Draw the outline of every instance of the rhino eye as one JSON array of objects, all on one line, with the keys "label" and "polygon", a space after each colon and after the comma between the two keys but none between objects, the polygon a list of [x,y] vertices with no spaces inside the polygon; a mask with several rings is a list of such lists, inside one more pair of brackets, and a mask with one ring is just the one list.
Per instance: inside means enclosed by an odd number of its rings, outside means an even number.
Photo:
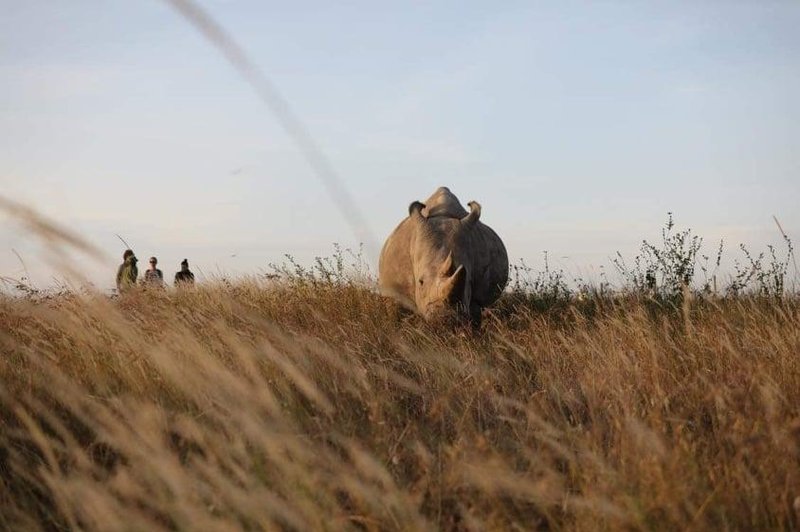
[{"label": "rhino eye", "polygon": [[419,282],[420,285],[423,285],[424,283],[422,278],[420,278],[418,282]]}]

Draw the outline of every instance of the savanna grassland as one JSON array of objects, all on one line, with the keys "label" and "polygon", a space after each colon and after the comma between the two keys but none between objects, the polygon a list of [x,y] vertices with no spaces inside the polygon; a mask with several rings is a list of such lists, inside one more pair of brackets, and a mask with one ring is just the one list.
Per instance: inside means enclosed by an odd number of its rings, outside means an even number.
[{"label": "savanna grassland", "polygon": [[794,299],[744,298],[688,301],[678,308],[637,297],[592,297],[541,310],[524,297],[509,294],[485,319],[482,331],[436,331],[355,283],[241,279],[178,292],[138,292],[113,300],[98,295],[62,295],[46,299],[10,298],[0,299],[0,422],[0,527],[8,529],[179,530],[258,529],[369,529],[797,529],[800,495],[800,304]]},{"label": "savanna grassland", "polygon": [[[309,269],[293,264],[274,268],[275,274],[209,282],[184,290],[137,290],[112,299],[89,289],[44,293],[19,284],[16,295],[0,294],[0,528],[14,530],[537,530],[797,530],[800,526],[800,298],[786,286],[792,248],[783,256],[747,253],[726,290],[717,292],[717,282],[698,283],[696,273],[715,261],[699,254],[699,241],[687,231],[674,232],[671,217],[658,246],[646,243],[631,265],[616,264],[626,284],[612,291],[607,285],[569,289],[560,271],[531,272],[515,266],[509,290],[484,317],[482,329],[437,330],[375,293],[370,282],[346,273],[341,252]],[[5,207],[58,253],[65,246],[91,253],[90,245],[23,209]]]}]

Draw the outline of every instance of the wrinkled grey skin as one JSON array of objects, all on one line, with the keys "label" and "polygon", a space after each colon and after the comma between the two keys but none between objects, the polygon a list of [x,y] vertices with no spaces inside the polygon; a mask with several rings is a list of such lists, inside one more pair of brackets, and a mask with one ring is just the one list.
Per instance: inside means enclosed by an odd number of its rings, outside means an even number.
[{"label": "wrinkled grey skin", "polygon": [[497,300],[508,281],[508,261],[506,249],[494,231],[480,221],[481,207],[477,202],[469,202],[469,213],[447,187],[440,187],[425,203],[413,202],[409,207],[409,216],[401,222],[388,238],[382,250],[379,263],[379,283],[382,293],[396,299],[408,308],[422,315],[429,322],[454,322],[467,317],[475,327],[480,325],[481,309],[490,305]]}]

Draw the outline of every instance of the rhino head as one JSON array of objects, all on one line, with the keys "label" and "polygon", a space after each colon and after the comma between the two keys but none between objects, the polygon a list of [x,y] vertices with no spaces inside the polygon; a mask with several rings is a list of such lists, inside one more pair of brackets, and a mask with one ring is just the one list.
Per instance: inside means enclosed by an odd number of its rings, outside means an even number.
[{"label": "rhino head", "polygon": [[415,301],[418,312],[429,322],[456,322],[468,317],[472,295],[471,285],[472,265],[468,234],[480,218],[481,206],[476,202],[469,202],[470,213],[462,218],[440,217],[424,217],[422,211],[426,206],[420,202],[413,202],[409,207],[409,216],[414,227],[414,236],[411,243],[411,257],[415,287]]}]

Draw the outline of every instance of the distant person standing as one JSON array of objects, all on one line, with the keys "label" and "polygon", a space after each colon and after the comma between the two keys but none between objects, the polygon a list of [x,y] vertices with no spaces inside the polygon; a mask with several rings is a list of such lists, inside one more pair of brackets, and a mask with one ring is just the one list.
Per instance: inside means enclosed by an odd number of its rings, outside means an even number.
[{"label": "distant person standing", "polygon": [[193,286],[195,281],[193,273],[189,269],[188,259],[184,259],[181,263],[181,270],[175,274],[174,283],[174,287],[187,286]]},{"label": "distant person standing", "polygon": [[138,260],[131,249],[126,249],[123,255],[123,262],[118,269],[116,279],[117,292],[122,293],[134,287],[135,287],[138,276],[138,269],[137,264]]},{"label": "distant person standing", "polygon": [[144,286],[152,288],[163,288],[164,286],[163,274],[161,270],[156,267],[157,263],[157,258],[153,256],[149,260],[150,267],[145,271],[144,278]]}]

